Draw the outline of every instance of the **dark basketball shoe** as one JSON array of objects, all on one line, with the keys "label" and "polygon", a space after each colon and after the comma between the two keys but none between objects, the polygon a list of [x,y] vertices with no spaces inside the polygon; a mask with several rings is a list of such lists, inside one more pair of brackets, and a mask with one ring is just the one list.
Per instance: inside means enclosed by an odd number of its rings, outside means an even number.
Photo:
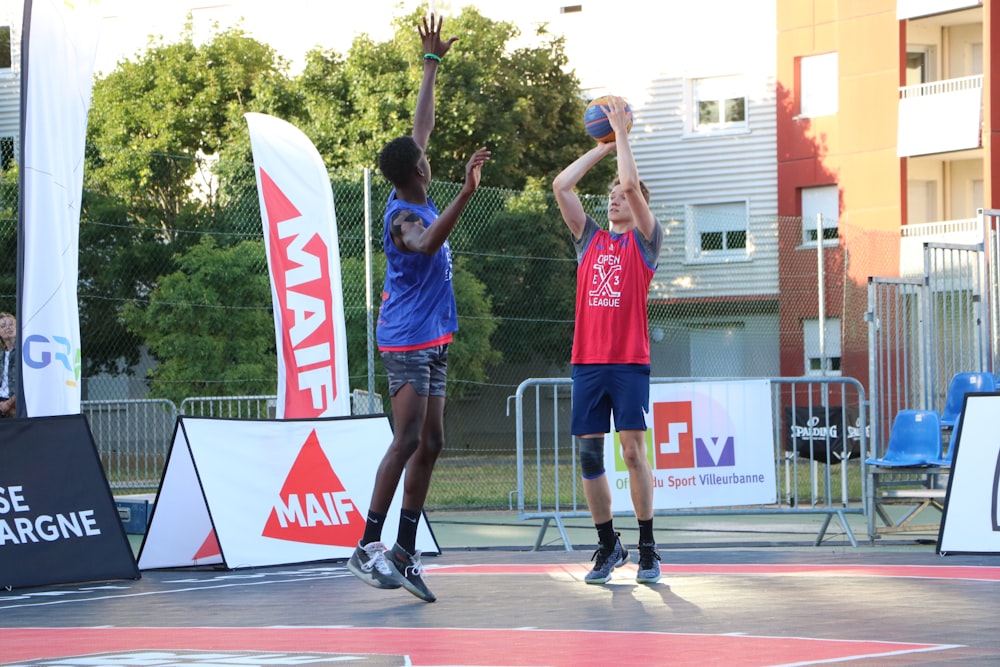
[{"label": "dark basketball shoe", "polygon": [[585,583],[590,584],[605,584],[612,578],[613,569],[620,567],[628,561],[629,557],[628,551],[622,546],[619,533],[615,533],[615,543],[611,546],[599,545],[592,558],[595,563],[593,568],[585,577]]},{"label": "dark basketball shoe", "polygon": [[348,569],[356,576],[368,585],[382,589],[395,589],[403,585],[396,576],[394,571],[388,564],[385,554],[385,546],[380,542],[373,542],[363,546],[359,545],[347,563]]},{"label": "dark basketball shoe", "polygon": [[656,550],[656,543],[646,544],[640,543],[638,547],[639,555],[639,561],[636,582],[644,584],[652,584],[657,582],[661,577],[660,556]]},{"label": "dark basketball shoe", "polygon": [[395,572],[404,588],[415,596],[427,602],[434,602],[437,598],[428,588],[423,579],[423,570],[420,557],[421,553],[418,549],[413,555],[408,554],[405,549],[396,544],[386,554],[386,560]]}]

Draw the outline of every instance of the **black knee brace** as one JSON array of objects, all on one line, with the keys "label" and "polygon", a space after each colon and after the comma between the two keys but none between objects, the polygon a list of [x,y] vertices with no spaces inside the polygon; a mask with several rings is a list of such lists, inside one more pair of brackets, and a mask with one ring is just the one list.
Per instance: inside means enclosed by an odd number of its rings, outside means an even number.
[{"label": "black knee brace", "polygon": [[593,438],[580,438],[580,459],[582,476],[586,479],[594,479],[599,477],[605,473],[604,458],[604,437],[597,437]]}]

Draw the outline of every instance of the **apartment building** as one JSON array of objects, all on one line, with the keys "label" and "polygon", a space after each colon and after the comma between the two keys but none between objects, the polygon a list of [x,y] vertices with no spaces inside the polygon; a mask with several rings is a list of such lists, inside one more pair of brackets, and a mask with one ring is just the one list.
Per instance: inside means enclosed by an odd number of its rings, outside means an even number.
[{"label": "apartment building", "polygon": [[11,0],[0,4],[0,170],[6,170],[15,159],[19,126],[20,84],[20,34],[22,26],[22,5],[20,1]]},{"label": "apartment building", "polygon": [[[822,371],[867,378],[867,285],[870,277],[913,277],[923,272],[923,242],[974,243],[982,239],[976,218],[977,209],[995,204],[999,186],[991,177],[1000,160],[990,146],[1000,121],[992,118],[990,62],[998,59],[991,44],[991,26],[996,20],[994,0],[777,0],[777,93],[778,209],[788,222],[779,228],[781,298],[782,375]],[[810,303],[794,297],[800,276],[817,268],[821,248],[824,299]],[[812,353],[821,330],[828,349],[818,357]]]}]

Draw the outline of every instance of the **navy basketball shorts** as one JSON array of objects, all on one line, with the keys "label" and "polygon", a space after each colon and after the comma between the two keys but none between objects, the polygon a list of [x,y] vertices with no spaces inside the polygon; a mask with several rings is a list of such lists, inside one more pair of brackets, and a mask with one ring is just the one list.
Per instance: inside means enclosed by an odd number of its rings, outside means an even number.
[{"label": "navy basketball shorts", "polygon": [[448,353],[448,344],[423,349],[404,351],[382,351],[381,357],[389,379],[389,395],[394,396],[407,383],[411,384],[419,396],[445,396]]},{"label": "navy basketball shorts", "polygon": [[614,415],[616,430],[643,430],[647,428],[645,414],[649,408],[650,366],[638,364],[583,364],[572,366],[572,394],[571,431],[573,435],[583,435],[611,432],[611,415]]}]

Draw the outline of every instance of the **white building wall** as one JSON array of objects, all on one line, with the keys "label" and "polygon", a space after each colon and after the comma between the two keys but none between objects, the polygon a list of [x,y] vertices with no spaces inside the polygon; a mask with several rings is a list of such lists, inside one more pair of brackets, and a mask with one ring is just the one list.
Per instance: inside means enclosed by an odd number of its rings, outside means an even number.
[{"label": "white building wall", "polygon": [[0,69],[0,137],[15,137],[15,146],[19,145],[19,115],[20,99],[21,39],[23,3],[19,0],[6,0],[0,4],[0,26],[9,26],[11,30],[11,52],[12,67],[8,69]]},{"label": "white building wall", "polygon": [[[769,75],[753,82],[753,93],[748,98],[749,129],[740,133],[697,136],[685,131],[683,117],[690,104],[688,79],[676,78],[654,81],[650,98],[636,111],[636,125],[633,130],[636,159],[642,176],[651,189],[654,205],[665,212],[660,216],[667,232],[661,264],[651,294],[654,299],[721,297],[776,294],[778,289],[776,121],[775,79]],[[728,201],[746,201],[750,221],[747,258],[713,262],[693,258],[684,210],[687,206]],[[729,75],[732,71],[720,71],[719,75]]]}]

